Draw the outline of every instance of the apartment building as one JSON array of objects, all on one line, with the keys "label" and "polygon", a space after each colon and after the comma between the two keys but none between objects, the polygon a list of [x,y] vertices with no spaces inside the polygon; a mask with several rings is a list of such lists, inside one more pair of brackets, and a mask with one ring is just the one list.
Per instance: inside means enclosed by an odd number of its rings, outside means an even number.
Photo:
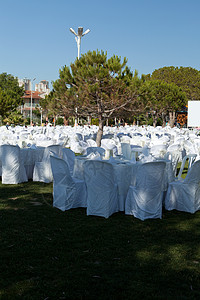
[{"label": "apartment building", "polygon": [[40,84],[35,84],[35,91],[36,91],[40,92],[40,96],[43,98],[50,93],[49,82],[45,80],[43,80],[38,83]]},{"label": "apartment building", "polygon": [[21,113],[22,113],[24,117],[30,117],[31,105],[31,98],[32,100],[32,112],[34,115],[34,110],[35,110],[37,105],[37,107],[41,106],[39,104],[40,98],[41,100],[40,92],[36,91],[26,90],[24,96],[22,97],[23,99],[23,104],[21,108]]},{"label": "apartment building", "polygon": [[24,117],[30,117],[31,107],[31,101],[32,103],[32,112],[34,115],[34,111],[37,107],[41,106],[39,104],[40,99],[45,98],[45,96],[49,94],[50,92],[49,86],[49,82],[45,80],[40,81],[39,84],[35,84],[35,90],[34,92],[31,88],[31,80],[26,78],[24,79],[18,79],[19,85],[20,86],[24,86],[25,92],[23,97],[23,105],[21,105],[20,110]]}]

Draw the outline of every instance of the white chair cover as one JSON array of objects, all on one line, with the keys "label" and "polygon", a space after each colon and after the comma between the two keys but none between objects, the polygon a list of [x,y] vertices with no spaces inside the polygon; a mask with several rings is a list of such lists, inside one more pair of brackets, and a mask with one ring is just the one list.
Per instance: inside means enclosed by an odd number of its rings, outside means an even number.
[{"label": "white chair cover", "polygon": [[200,209],[200,159],[193,164],[186,177],[185,180],[180,180],[170,183],[168,189],[165,200],[165,207],[167,210],[171,210],[176,209],[176,210],[188,212],[193,213]]},{"label": "white chair cover", "polygon": [[161,158],[159,157],[163,158],[167,151],[167,145],[163,144],[156,144],[158,145],[154,145],[150,148],[150,152],[154,157]]},{"label": "white chair cover", "polygon": [[113,166],[107,162],[99,161],[89,160],[84,162],[84,172],[85,180],[87,188],[87,215],[92,215],[101,216],[107,218],[114,213],[118,211],[118,196],[117,185],[115,179]]},{"label": "white chair cover", "polygon": [[2,167],[2,184],[17,184],[23,182],[27,182],[28,180],[25,169],[23,159],[20,154],[20,150],[19,146],[9,145],[2,145],[1,147]]},{"label": "white chair cover", "polygon": [[66,162],[67,162],[70,172],[71,175],[73,175],[74,166],[75,154],[71,149],[67,148],[62,148],[62,157],[65,161]]},{"label": "white chair cover", "polygon": [[33,172],[33,181],[37,181],[47,183],[49,183],[53,181],[53,175],[51,170],[50,157],[50,152],[53,151],[58,157],[62,157],[62,147],[59,145],[52,145],[45,148],[43,157],[41,162],[35,162],[35,164]]},{"label": "white chair cover", "polygon": [[36,162],[38,162],[42,161],[42,159],[44,152],[45,147],[37,147],[33,145],[29,148],[24,148],[20,149],[20,154],[23,158],[25,168],[28,179],[33,179],[33,173],[34,167]]},{"label": "white chair cover", "polygon": [[128,143],[121,143],[121,152],[124,158],[130,160],[131,158],[131,145]]},{"label": "white chair cover", "polygon": [[50,159],[53,176],[53,206],[63,211],[73,208],[82,207],[86,207],[86,186],[84,181],[72,177],[67,163],[62,159],[50,155]]},{"label": "white chair cover", "polygon": [[190,169],[194,162],[197,156],[197,154],[189,154],[184,157],[182,162],[181,165],[178,175],[178,179],[179,181],[182,177],[182,175],[187,159],[188,161],[188,170]]},{"label": "white chair cover", "polygon": [[116,156],[118,153],[118,151],[116,143],[113,139],[104,139],[104,137],[101,141],[101,147],[105,149],[106,150],[112,150],[114,156]]},{"label": "white chair cover", "polygon": [[178,162],[180,157],[180,152],[177,150],[170,150],[172,151],[167,151],[164,157],[166,160],[170,160],[172,162],[172,166],[174,174],[175,178],[176,177],[177,169]]},{"label": "white chair cover", "polygon": [[87,150],[87,155],[88,155],[93,152],[94,153],[98,152],[101,156],[102,157],[106,156],[105,155],[105,149],[101,147],[89,147],[85,150]]},{"label": "white chair cover", "polygon": [[166,164],[165,162],[151,162],[145,163],[139,168],[138,167],[138,172],[136,178],[136,185],[134,186],[130,185],[125,204],[125,214],[133,215],[137,218],[144,220],[150,218],[162,218],[162,202],[164,186],[164,182],[163,181]]}]

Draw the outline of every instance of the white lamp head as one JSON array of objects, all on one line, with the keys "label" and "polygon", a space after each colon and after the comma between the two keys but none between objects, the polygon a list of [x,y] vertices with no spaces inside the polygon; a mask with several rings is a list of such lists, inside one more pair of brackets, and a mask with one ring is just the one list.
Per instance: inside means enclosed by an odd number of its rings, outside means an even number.
[{"label": "white lamp head", "polygon": [[83,36],[89,33],[90,31],[90,29],[88,29],[81,35]]},{"label": "white lamp head", "polygon": [[68,29],[76,36],[77,36],[77,35],[73,28]]}]

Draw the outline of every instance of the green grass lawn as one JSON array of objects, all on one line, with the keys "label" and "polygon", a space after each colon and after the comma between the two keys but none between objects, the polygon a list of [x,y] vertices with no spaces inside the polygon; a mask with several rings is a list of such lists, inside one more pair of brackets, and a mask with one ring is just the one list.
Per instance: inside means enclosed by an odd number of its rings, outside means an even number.
[{"label": "green grass lawn", "polygon": [[100,217],[86,216],[86,209],[74,209],[64,212],[52,207],[52,184],[29,182],[24,184],[12,185],[0,185],[0,299],[107,299],[200,299],[200,212],[192,214],[175,211],[170,212],[164,211],[162,220],[147,220],[143,222],[131,216],[127,216],[122,213],[117,213],[106,219]]}]

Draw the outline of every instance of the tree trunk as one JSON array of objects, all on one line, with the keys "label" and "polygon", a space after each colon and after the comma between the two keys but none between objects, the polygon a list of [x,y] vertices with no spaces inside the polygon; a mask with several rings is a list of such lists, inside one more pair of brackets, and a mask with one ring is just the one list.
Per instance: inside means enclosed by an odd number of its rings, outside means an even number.
[{"label": "tree trunk", "polygon": [[64,116],[64,125],[67,126],[69,125],[69,121],[67,116]]},{"label": "tree trunk", "polygon": [[103,134],[103,130],[104,122],[100,116],[99,118],[99,129],[98,130],[96,139],[97,147],[100,147],[101,145],[101,141]]},{"label": "tree trunk", "polygon": [[166,119],[164,114],[162,114],[162,127],[164,128],[166,124]]},{"label": "tree trunk", "polygon": [[171,112],[169,112],[169,123],[171,128],[175,127],[174,126],[175,120],[175,111]]},{"label": "tree trunk", "polygon": [[153,126],[155,129],[157,122],[157,116],[153,116]]}]

